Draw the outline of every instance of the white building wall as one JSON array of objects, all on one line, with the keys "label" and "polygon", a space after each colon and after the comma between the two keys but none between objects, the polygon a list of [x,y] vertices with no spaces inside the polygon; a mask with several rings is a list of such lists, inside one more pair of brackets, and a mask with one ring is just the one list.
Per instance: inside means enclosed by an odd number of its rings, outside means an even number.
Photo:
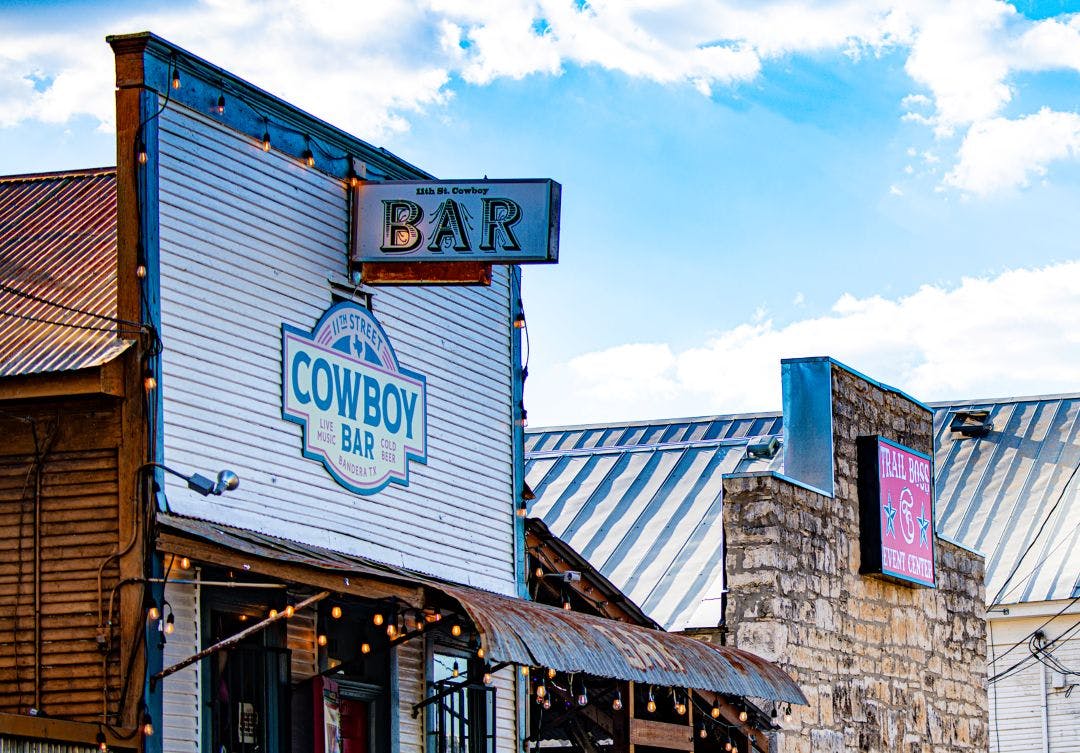
[{"label": "white building wall", "polygon": [[[197,662],[163,679],[163,749],[165,753],[199,753],[202,729],[202,691],[201,662]],[[169,667],[197,653],[200,649],[201,618],[200,613],[199,590],[195,585],[169,582],[165,587],[165,599],[173,610],[175,630],[167,637],[163,655],[163,667]],[[193,580],[199,579],[197,569],[174,577]]]},{"label": "white building wall", "polygon": [[408,488],[393,484],[374,496],[359,496],[338,485],[317,462],[302,457],[300,427],[281,418],[281,323],[310,329],[332,301],[327,278],[342,280],[346,273],[346,192],[342,183],[273,151],[264,154],[255,142],[188,110],[168,106],[160,116],[160,257],[165,463],[209,476],[225,466],[241,475],[240,488],[219,497],[202,498],[168,476],[168,499],[174,511],[366,557],[506,594],[514,594],[510,347],[511,297],[507,267],[496,267],[491,287],[379,288],[372,309],[391,339],[402,365],[427,376],[428,422],[428,464],[412,463]]},{"label": "white building wall", "polygon": [[[1080,753],[1080,675],[1065,675],[1033,659],[1027,640],[1037,630],[1042,630],[1048,642],[1062,637],[1051,649],[1052,657],[1071,670],[1080,671],[1080,605],[1074,605],[1073,613],[1054,617],[1068,602],[1047,602],[1021,606],[1022,616],[998,616],[990,621],[992,644],[989,677],[1003,672],[1022,661],[1019,671],[989,685],[990,753],[1029,753],[1034,750],[1052,753]],[[1046,718],[1044,735],[1044,703]]]}]

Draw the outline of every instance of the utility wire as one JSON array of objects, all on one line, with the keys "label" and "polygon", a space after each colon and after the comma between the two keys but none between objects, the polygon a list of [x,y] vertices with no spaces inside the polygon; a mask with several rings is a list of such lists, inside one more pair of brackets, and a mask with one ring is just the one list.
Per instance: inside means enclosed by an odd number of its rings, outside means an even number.
[{"label": "utility wire", "polygon": [[105,321],[140,328],[141,324],[131,321],[110,316],[68,305],[15,288],[0,282],[0,290],[30,300],[41,303],[67,311]]},{"label": "utility wire", "polygon": [[1039,539],[1043,531],[1064,498],[1080,467],[1079,462],[1072,470],[1059,496],[1043,520],[1037,532],[1014,565],[1008,576],[1002,584],[990,607],[998,606],[1006,587],[1014,576],[1025,558]]}]

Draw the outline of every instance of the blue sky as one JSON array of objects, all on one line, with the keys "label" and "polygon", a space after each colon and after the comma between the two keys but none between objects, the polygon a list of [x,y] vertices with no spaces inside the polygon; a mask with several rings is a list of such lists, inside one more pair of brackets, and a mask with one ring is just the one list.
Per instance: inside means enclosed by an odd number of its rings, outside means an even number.
[{"label": "blue sky", "polygon": [[827,354],[928,401],[1080,390],[1080,162],[1080,7],[1073,3],[933,2],[654,2],[577,4],[568,0],[509,1],[491,6],[452,0],[400,1],[357,10],[351,3],[20,3],[7,7],[0,30],[0,172],[12,173],[112,163],[110,56],[104,34],[148,29],[443,177],[552,177],[564,185],[561,262],[525,271],[525,296],[532,353],[526,396],[532,425],[775,409],[779,403],[779,358]]}]

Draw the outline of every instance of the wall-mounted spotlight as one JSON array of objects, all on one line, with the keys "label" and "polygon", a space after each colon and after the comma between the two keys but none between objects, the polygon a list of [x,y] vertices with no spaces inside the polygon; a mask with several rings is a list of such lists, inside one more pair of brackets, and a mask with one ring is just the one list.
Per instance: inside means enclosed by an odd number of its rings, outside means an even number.
[{"label": "wall-mounted spotlight", "polygon": [[220,496],[223,492],[235,490],[239,484],[239,476],[231,470],[220,470],[215,481],[208,478],[198,473],[187,475],[173,469],[161,463],[155,462],[148,462],[139,467],[139,471],[149,468],[159,468],[186,481],[188,487],[205,497],[211,494]]}]

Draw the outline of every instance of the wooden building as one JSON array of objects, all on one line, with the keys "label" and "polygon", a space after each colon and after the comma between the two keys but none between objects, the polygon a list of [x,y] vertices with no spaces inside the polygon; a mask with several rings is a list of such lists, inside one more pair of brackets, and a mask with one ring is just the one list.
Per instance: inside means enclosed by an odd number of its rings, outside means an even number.
[{"label": "wooden building", "polygon": [[[13,607],[0,642],[0,745],[21,753],[55,748],[250,753],[518,751],[538,724],[537,677],[582,690],[564,715],[590,715],[618,682],[684,699],[703,692],[744,730],[735,742],[752,744],[751,698],[774,704],[803,702],[800,688],[774,664],[733,648],[713,647],[587,608],[567,610],[530,599],[524,516],[520,268],[504,264],[416,265],[402,273],[356,263],[348,248],[363,222],[355,207],[361,181],[428,180],[426,172],[317,119],[150,33],[109,38],[116,56],[118,145],[116,169],[4,179],[3,230],[28,253],[3,268],[0,409],[5,435],[0,515],[10,546],[1,562],[0,597]],[[587,730],[576,744],[599,750],[665,747],[673,733],[630,714],[616,727]],[[724,745],[715,737],[666,747],[708,752]]]}]

